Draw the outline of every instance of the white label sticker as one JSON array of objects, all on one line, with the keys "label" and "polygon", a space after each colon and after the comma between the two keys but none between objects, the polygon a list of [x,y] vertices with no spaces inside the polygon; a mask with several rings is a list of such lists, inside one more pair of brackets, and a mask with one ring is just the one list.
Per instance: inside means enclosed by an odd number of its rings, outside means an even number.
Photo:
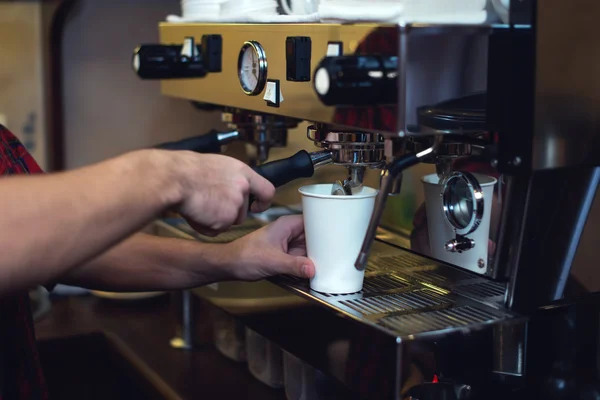
[{"label": "white label sticker", "polygon": [[327,47],[327,52],[326,56],[332,57],[341,56],[342,54],[342,47],[341,43],[329,43]]}]

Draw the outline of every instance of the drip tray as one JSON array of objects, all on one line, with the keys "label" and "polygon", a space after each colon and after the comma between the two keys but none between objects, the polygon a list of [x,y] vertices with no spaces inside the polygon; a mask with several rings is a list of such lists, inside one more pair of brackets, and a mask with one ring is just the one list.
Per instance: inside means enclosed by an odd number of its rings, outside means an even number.
[{"label": "drip tray", "polygon": [[[411,386],[424,384],[439,376],[462,383],[487,387],[495,382],[494,374],[509,374],[515,378],[521,374],[524,360],[523,355],[527,318],[516,315],[502,307],[505,285],[415,254],[389,244],[386,234],[380,232],[373,247],[362,291],[354,294],[334,295],[311,291],[308,280],[287,276],[274,277],[260,284],[274,284],[288,291],[288,297],[308,299],[294,307],[284,307],[273,299],[261,297],[262,290],[255,290],[257,300],[270,307],[253,307],[235,315],[246,326],[314,368],[339,381],[359,397],[396,400],[408,397]],[[160,220],[156,225],[164,235],[208,241],[187,228],[182,220]],[[212,241],[229,242],[259,227],[261,223],[249,221]],[[241,288],[225,288],[225,284],[219,284],[216,295],[223,291],[224,297],[239,297]],[[233,313],[215,294],[197,294],[215,305]]]},{"label": "drip tray", "polygon": [[[342,295],[320,293],[310,290],[309,281],[289,276],[282,276],[269,279],[275,284],[345,315],[396,336],[414,335],[443,330],[463,328],[510,318],[514,315],[502,307],[505,288],[503,284],[463,271],[393,246],[379,240],[373,244],[372,252],[366,272],[363,290],[359,293]],[[263,221],[251,219],[225,233],[214,238],[205,237],[196,233],[179,217],[156,222],[157,227],[175,231],[177,235],[207,242],[226,243],[248,234],[264,225]],[[378,237],[385,238],[384,231],[380,231]]]},{"label": "drip tray", "polygon": [[[311,291],[307,280],[286,276],[271,278],[271,282],[352,318],[383,330],[392,335],[403,336],[442,330],[464,328],[469,326],[501,320],[513,316],[502,305],[505,288],[503,284],[489,280],[392,246],[381,241],[375,241],[366,271],[363,290],[359,293],[343,295],[325,294]],[[243,236],[263,226],[265,222],[249,219],[242,225],[214,238],[203,237],[192,230],[181,218],[165,219],[157,224],[163,227],[173,229],[194,239],[209,242],[225,243]]]},{"label": "drip tray", "polygon": [[403,337],[432,332],[466,328],[494,322],[513,317],[513,314],[501,306],[504,293],[504,285],[460,271],[410,252],[384,245],[380,243],[370,260],[366,272],[363,290],[359,293],[338,295],[321,293],[310,290],[308,280],[287,276],[272,278],[273,282],[311,300],[361,322],[375,327],[391,335]]}]

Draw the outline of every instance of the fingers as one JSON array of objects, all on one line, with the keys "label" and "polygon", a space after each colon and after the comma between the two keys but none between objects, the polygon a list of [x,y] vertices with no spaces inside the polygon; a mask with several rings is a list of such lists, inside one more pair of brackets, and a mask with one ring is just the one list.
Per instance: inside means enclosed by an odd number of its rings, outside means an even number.
[{"label": "fingers", "polygon": [[202,235],[210,237],[217,237],[220,232],[217,231],[197,224],[189,220],[187,220],[188,224],[197,232]]},{"label": "fingers", "polygon": [[279,218],[275,223],[282,227],[286,228],[289,233],[288,239],[296,239],[304,234],[304,223],[302,215],[291,215],[285,216]]},{"label": "fingers", "polygon": [[295,256],[306,256],[307,252],[305,247],[295,246],[294,247],[290,247],[289,251],[288,249],[288,254]]},{"label": "fingers", "polygon": [[239,225],[243,223],[247,216],[248,205],[249,199],[248,197],[244,196],[244,200],[242,205],[238,210],[238,215],[234,223],[234,225]]},{"label": "fingers", "polygon": [[[252,199],[252,203],[250,207],[250,211],[254,213],[259,213],[265,210],[262,210],[263,205],[259,204],[253,197]],[[267,207],[268,209],[268,206]]]},{"label": "fingers", "polygon": [[271,201],[275,194],[275,187],[266,179],[248,167],[246,170],[246,176],[250,185],[250,193],[254,195],[256,199],[252,206],[251,210],[256,213],[264,211],[270,207]]},{"label": "fingers", "polygon": [[299,277],[302,278],[310,278],[314,277],[315,273],[315,268],[314,264],[311,260],[307,258],[303,258],[303,264],[301,268]]},{"label": "fingers", "polygon": [[292,275],[301,278],[312,278],[315,273],[315,267],[312,261],[308,257],[295,256],[287,255],[286,253],[276,265],[275,263],[277,271],[273,271],[278,274],[283,274]]}]

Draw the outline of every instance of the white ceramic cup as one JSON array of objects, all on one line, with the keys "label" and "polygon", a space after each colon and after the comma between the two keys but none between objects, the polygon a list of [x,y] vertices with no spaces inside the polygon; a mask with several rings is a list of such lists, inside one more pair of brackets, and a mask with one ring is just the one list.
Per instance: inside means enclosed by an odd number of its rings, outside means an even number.
[{"label": "white ceramic cup", "polygon": [[276,0],[228,0],[222,4],[221,15],[226,16],[235,16],[250,13],[269,14],[267,15],[276,14],[277,6]]},{"label": "white ceramic cup", "polygon": [[[477,229],[466,237],[475,240],[475,247],[461,253],[448,252],[445,248],[445,244],[450,240],[456,237],[454,229],[446,219],[443,210],[441,193],[443,189],[441,185],[437,174],[431,174],[425,176],[421,179],[423,183],[425,198],[430,249],[430,256],[445,262],[465,268],[477,273],[485,272],[488,261],[488,246],[494,186],[497,180],[492,177],[480,174],[473,174],[482,188],[484,199],[484,210],[481,222]],[[484,263],[482,267],[479,261],[481,259]]]},{"label": "white ceramic cup", "polygon": [[364,271],[358,271],[354,265],[365,237],[370,218],[373,211],[377,190],[365,186],[359,194],[348,196],[341,196],[331,195],[332,184],[316,184],[302,187],[298,190],[302,196],[302,202],[307,250],[307,255],[314,262],[316,270],[315,275],[310,282],[311,289],[322,293],[343,294],[354,293],[363,289]]},{"label": "white ceramic cup", "polygon": [[218,17],[219,13],[220,13],[221,5],[225,0],[182,0],[181,3],[182,12],[182,16],[187,17],[196,17],[200,16],[209,17]]},{"label": "white ceramic cup", "polygon": [[281,6],[285,13],[289,15],[293,15],[312,14],[317,12],[319,1],[317,0],[289,0],[289,5],[287,0],[281,0]]}]

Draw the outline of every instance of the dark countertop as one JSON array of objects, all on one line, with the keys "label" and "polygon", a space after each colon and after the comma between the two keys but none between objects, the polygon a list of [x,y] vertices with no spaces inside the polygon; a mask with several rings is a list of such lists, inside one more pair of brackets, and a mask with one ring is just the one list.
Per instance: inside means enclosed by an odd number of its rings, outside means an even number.
[{"label": "dark countertop", "polygon": [[172,397],[184,399],[238,399],[285,400],[284,390],[275,390],[256,380],[248,371],[246,363],[238,363],[228,359],[216,350],[210,339],[210,325],[198,324],[200,347],[192,352],[170,348],[169,341],[175,335],[177,323],[171,302],[172,297],[166,295],[152,299],[133,301],[121,301],[102,299],[91,296],[59,298],[53,299],[51,312],[36,323],[37,340],[42,341],[96,332],[107,332],[117,337],[136,357],[148,371],[158,377],[167,385]]}]

